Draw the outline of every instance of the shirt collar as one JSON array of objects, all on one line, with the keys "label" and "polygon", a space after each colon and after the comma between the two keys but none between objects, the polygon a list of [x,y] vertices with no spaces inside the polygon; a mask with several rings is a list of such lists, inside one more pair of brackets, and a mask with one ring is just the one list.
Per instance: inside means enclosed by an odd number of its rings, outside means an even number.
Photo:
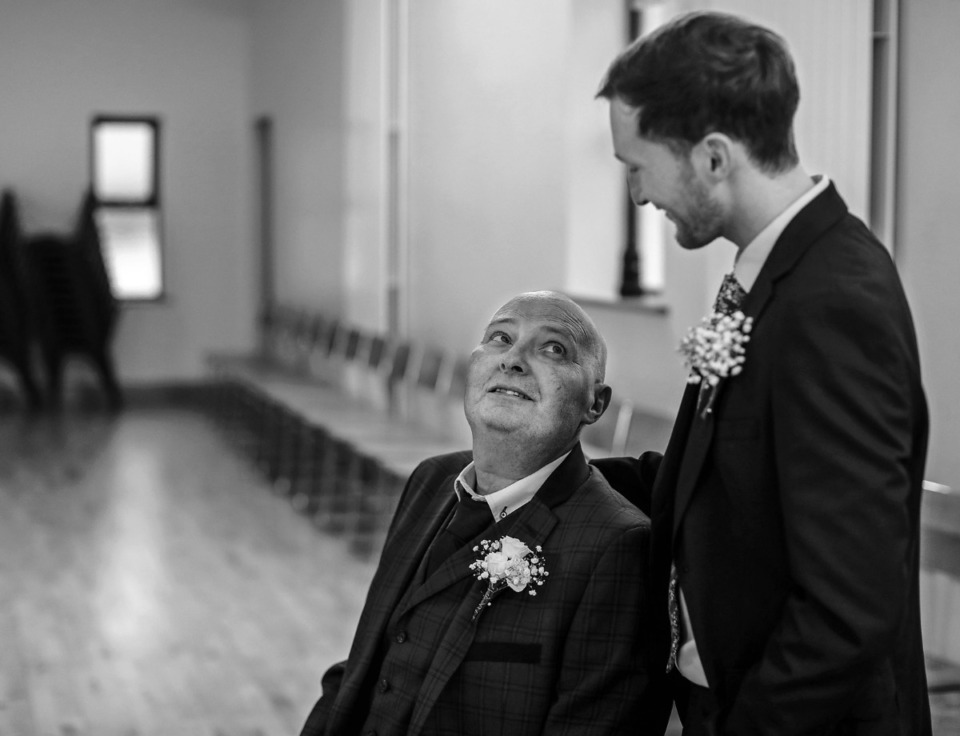
[{"label": "shirt collar", "polygon": [[475,491],[476,483],[476,475],[475,464],[472,462],[461,471],[454,485],[454,493],[460,498],[461,489],[469,494],[473,499],[486,501],[495,520],[503,519],[530,501],[550,475],[567,458],[569,451],[531,474],[497,491],[482,496]]},{"label": "shirt collar", "polygon": [[813,176],[815,185],[802,195],[765,227],[737,256],[734,268],[734,275],[745,291],[749,292],[756,280],[761,269],[779,237],[795,216],[815,198],[826,189],[829,184],[828,176]]}]

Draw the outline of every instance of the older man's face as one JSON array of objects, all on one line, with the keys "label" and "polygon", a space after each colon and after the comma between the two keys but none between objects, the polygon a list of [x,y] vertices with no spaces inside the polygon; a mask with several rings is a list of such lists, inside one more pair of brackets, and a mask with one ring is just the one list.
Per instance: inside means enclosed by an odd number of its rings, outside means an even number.
[{"label": "older man's face", "polygon": [[495,314],[471,356],[465,400],[465,413],[475,436],[483,431],[508,433],[519,442],[536,444],[530,448],[558,455],[575,444],[581,426],[597,420],[606,406],[596,407],[599,388],[593,336],[576,312],[576,307],[557,299],[539,296],[522,296],[510,301]]}]

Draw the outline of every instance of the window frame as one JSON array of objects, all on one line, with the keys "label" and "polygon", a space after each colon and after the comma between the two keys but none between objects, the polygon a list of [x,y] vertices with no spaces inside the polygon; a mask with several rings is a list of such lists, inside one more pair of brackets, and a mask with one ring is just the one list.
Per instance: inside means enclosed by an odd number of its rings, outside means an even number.
[{"label": "window frame", "polygon": [[[161,120],[159,115],[151,114],[96,114],[91,119],[89,130],[89,185],[94,201],[94,213],[104,210],[151,210],[156,222],[157,256],[159,263],[159,288],[154,296],[125,296],[117,295],[117,300],[124,303],[155,303],[165,301],[167,296],[166,261],[165,244],[163,234],[163,215],[161,189]],[[98,126],[106,124],[139,124],[149,126],[152,132],[152,170],[150,180],[150,195],[144,198],[128,199],[102,198],[97,191],[97,136]],[[109,263],[106,252],[103,258]]]}]

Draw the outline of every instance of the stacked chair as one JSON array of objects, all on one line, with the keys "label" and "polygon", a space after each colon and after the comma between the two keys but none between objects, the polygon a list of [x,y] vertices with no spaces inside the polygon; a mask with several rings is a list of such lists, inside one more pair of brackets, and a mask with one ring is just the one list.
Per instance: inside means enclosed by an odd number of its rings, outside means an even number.
[{"label": "stacked chair", "polygon": [[[16,196],[6,189],[0,201],[0,359],[9,364],[18,376],[28,407],[34,410],[47,406],[56,409],[61,405],[63,367],[68,357],[76,355],[88,359],[98,373],[110,407],[119,409],[123,399],[110,354],[110,344],[117,317],[117,307],[110,286],[94,216],[96,203],[91,192],[84,197],[74,231],[70,234],[40,233],[28,236],[21,231]],[[35,376],[35,365],[39,361],[45,372],[46,398]]]},{"label": "stacked chair", "polygon": [[52,408],[59,408],[62,398],[62,378],[65,361],[73,355],[87,359],[97,371],[110,408],[119,409],[124,400],[115,374],[110,348],[118,310],[110,286],[102,254],[99,236],[94,218],[95,200],[91,192],[83,200],[74,233],[68,236],[51,233],[39,233],[25,240],[23,249],[36,331],[46,373],[48,401]]},{"label": "stacked chair", "polygon": [[215,380],[214,414],[232,442],[258,467],[278,494],[288,497],[295,509],[311,517],[319,528],[349,535],[357,551],[368,552],[378,548],[405,479],[420,461],[431,455],[469,448],[470,440],[462,410],[466,364],[438,351],[370,333],[337,320],[279,307],[264,315],[261,322],[267,332],[264,352],[252,355],[215,355],[208,361]]},{"label": "stacked chair", "polygon": [[[420,462],[430,456],[470,448],[471,438],[461,405],[467,382],[467,358],[432,346],[396,340],[332,319],[277,305],[261,315],[263,350],[255,354],[210,356],[209,363],[215,386],[214,416],[230,440],[266,477],[277,494],[288,498],[293,507],[325,531],[348,535],[357,552],[370,553],[379,549],[405,481]],[[646,431],[641,447],[651,448],[651,429],[629,403],[616,403],[601,420],[584,432],[585,452],[594,457],[623,453],[640,442],[637,432]],[[663,447],[668,427],[655,426]]]},{"label": "stacked chair", "polygon": [[32,356],[32,328],[25,268],[21,243],[22,239],[16,198],[12,191],[5,190],[0,201],[0,358],[9,364],[17,375],[29,407],[34,410],[39,409],[42,403],[42,396],[34,374]]}]

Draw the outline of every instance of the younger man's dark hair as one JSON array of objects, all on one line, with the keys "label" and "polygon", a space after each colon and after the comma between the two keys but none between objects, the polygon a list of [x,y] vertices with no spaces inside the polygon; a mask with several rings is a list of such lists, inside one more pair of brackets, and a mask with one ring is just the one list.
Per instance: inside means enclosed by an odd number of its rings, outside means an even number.
[{"label": "younger man's dark hair", "polygon": [[639,118],[639,133],[685,152],[710,132],[721,132],[744,144],[755,163],[766,171],[779,172],[798,164],[792,125],[800,97],[793,61],[782,38],[772,31],[729,14],[707,12],[683,14],[633,43],[612,62],[597,96],[642,109]]}]

